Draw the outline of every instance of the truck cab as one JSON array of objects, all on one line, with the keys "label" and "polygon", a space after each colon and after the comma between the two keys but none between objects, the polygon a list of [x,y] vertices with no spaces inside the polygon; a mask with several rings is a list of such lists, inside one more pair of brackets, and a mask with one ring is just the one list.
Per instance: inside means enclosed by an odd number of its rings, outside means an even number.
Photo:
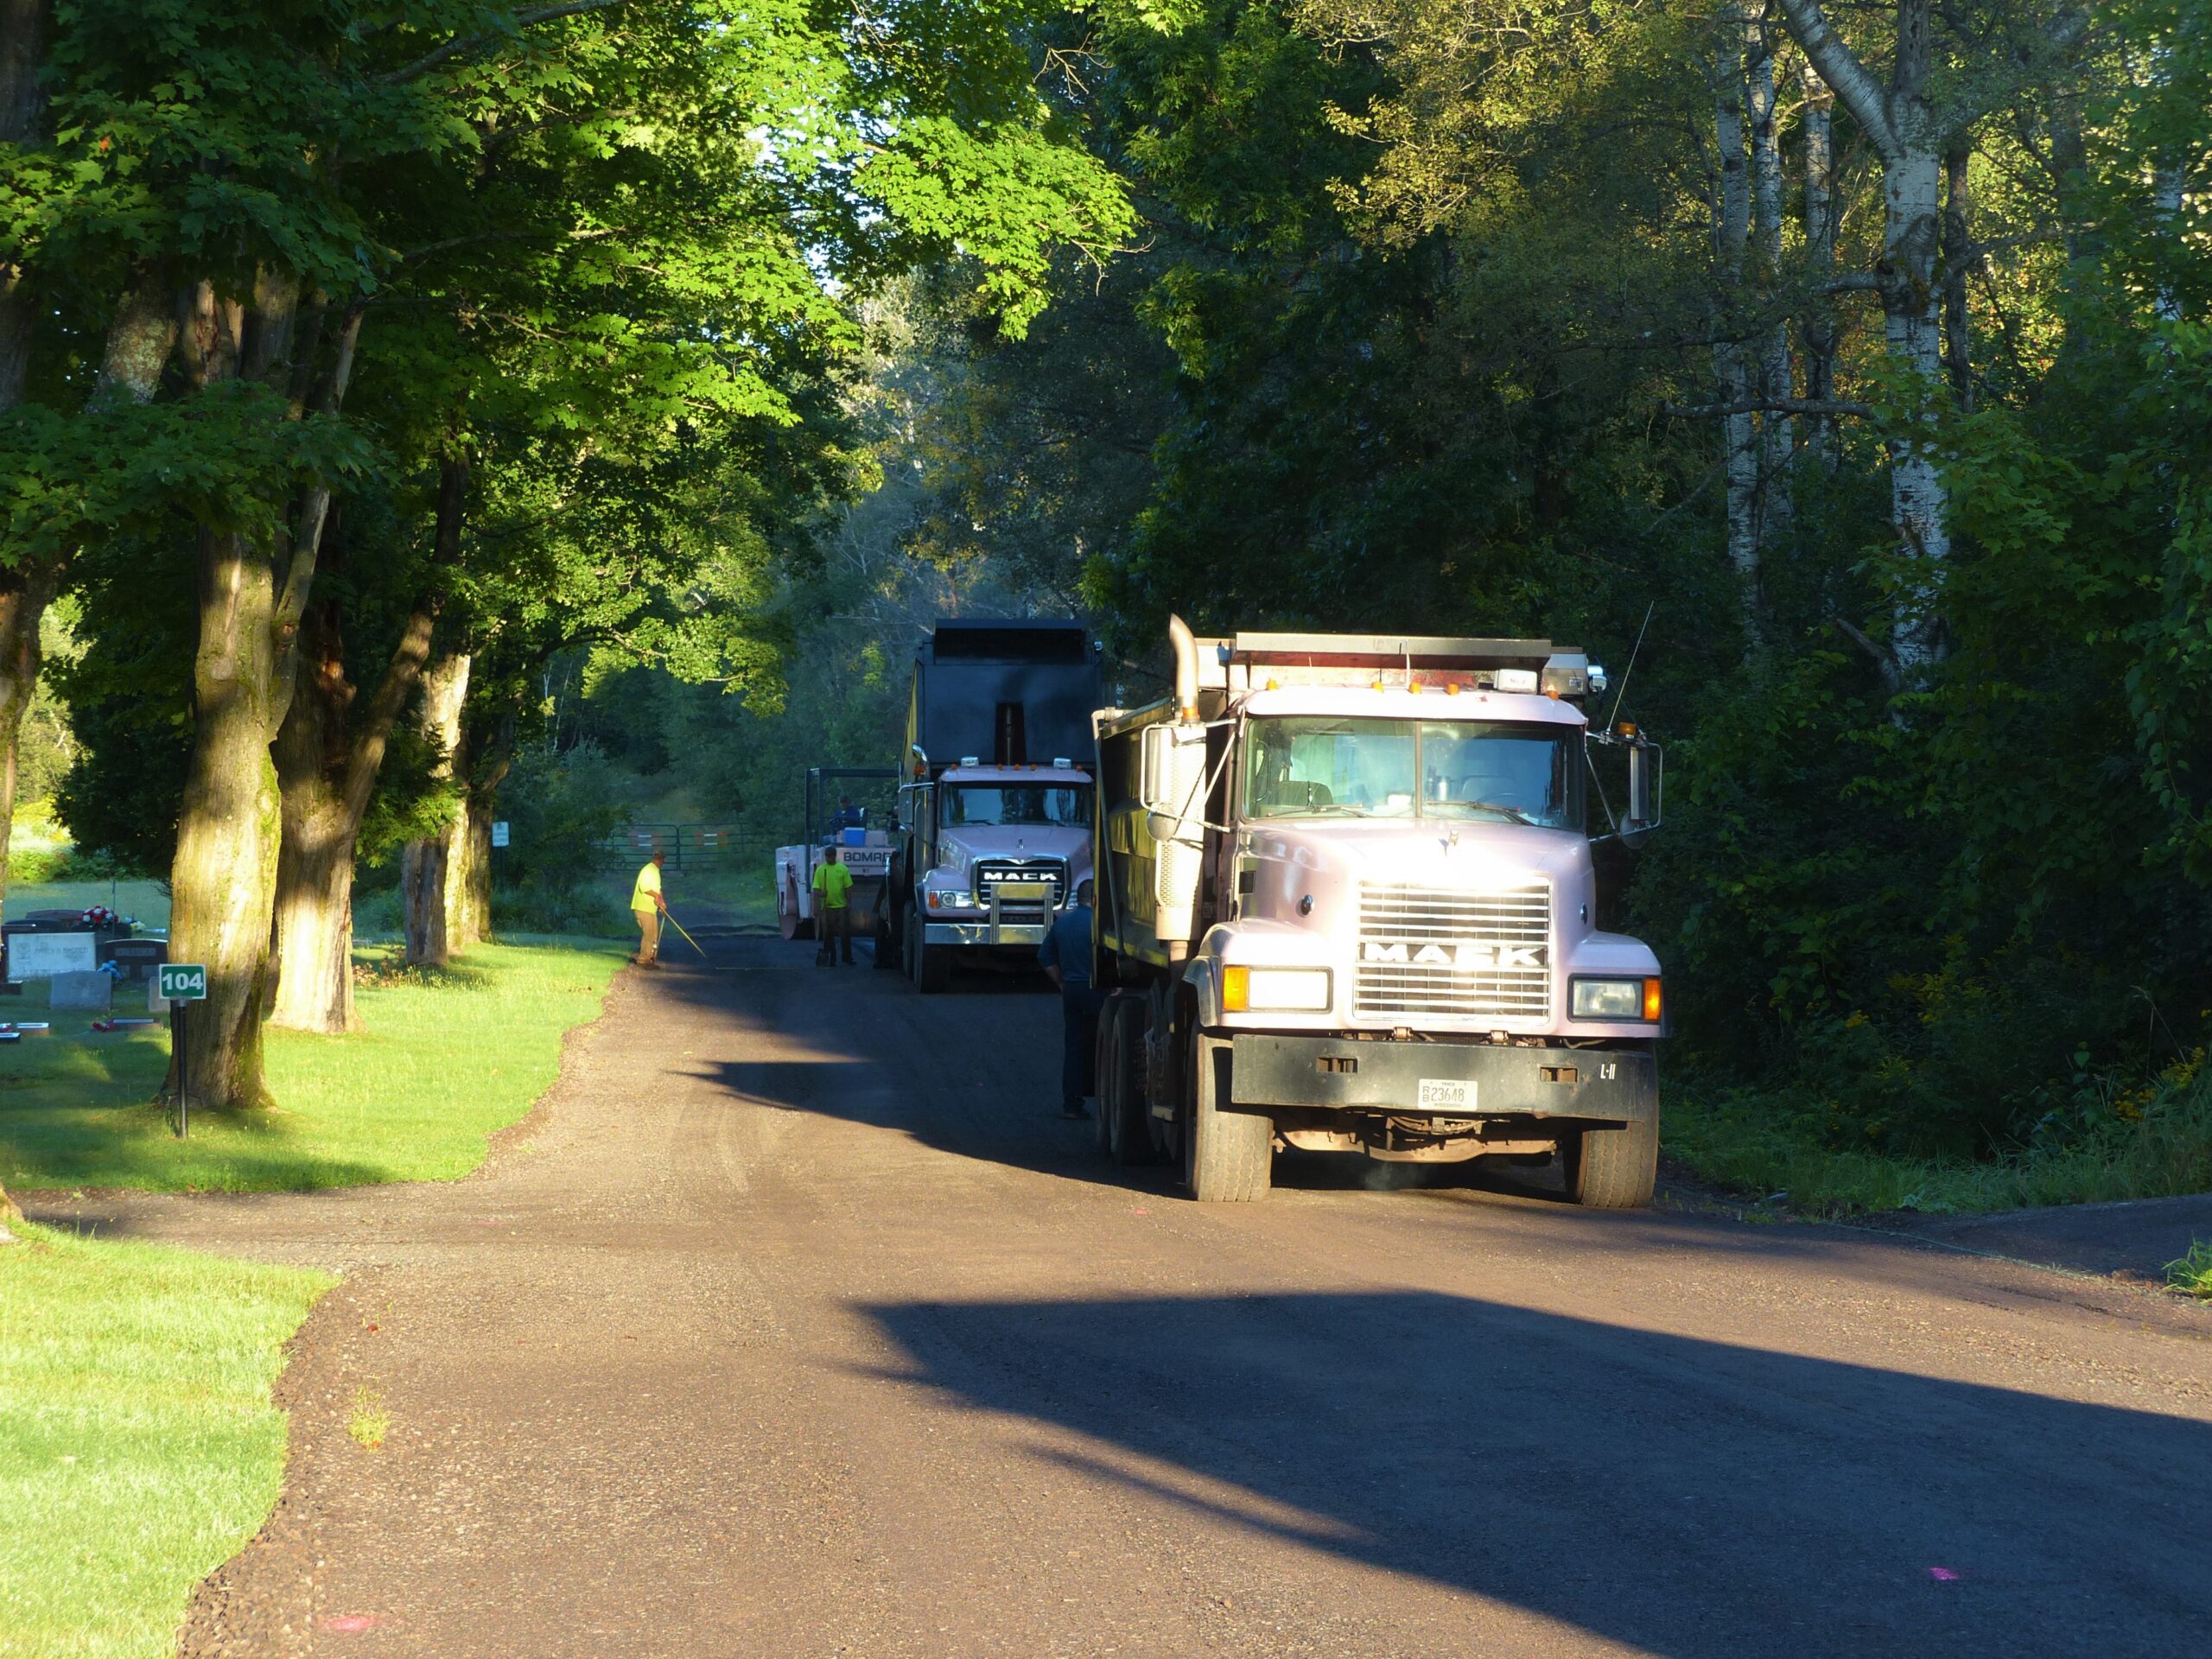
[{"label": "truck cab", "polygon": [[1593,731],[1582,705],[1605,682],[1579,651],[1543,641],[1241,634],[1230,640],[1180,640],[1175,702],[1099,713],[1098,982],[1114,990],[1101,1025],[1101,1124],[1109,1146],[1126,1157],[1176,1152],[1201,1197],[1250,1198],[1267,1189],[1271,1154],[1282,1147],[1351,1153],[1385,1161],[1562,1160],[1570,1190],[1585,1203],[1612,1206],[1645,1202],[1656,1164],[1656,1042],[1665,1028],[1660,963],[1644,943],[1598,928],[1590,811],[1593,747],[1624,758],[1625,819],[1599,823],[1633,843],[1656,826],[1659,750],[1639,733]]},{"label": "truck cab", "polygon": [[920,992],[944,990],[958,961],[1028,959],[1090,872],[1096,797],[1092,773],[1080,763],[1090,747],[1091,715],[1102,696],[1098,648],[1074,619],[941,619],[916,652],[889,883],[897,902],[886,906],[878,940],[879,961],[900,961]]},{"label": "truck cab", "polygon": [[1064,757],[1043,766],[993,766],[969,756],[936,778],[903,790],[902,821],[916,827],[917,927],[910,928],[912,976],[924,989],[938,989],[954,950],[1014,949],[1033,953],[1059,912],[1070,904],[1080,883],[1090,877],[1094,791],[1091,775]]}]

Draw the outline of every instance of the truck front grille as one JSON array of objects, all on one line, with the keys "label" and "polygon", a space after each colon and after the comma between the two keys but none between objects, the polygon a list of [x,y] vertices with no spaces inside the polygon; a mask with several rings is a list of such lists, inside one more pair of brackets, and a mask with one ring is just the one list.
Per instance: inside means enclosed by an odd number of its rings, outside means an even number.
[{"label": "truck front grille", "polygon": [[[1067,880],[1066,861],[1057,859],[1023,860],[997,859],[978,861],[975,867],[974,890],[977,902],[988,906],[1000,883],[1050,884],[1050,908],[1058,909],[1064,899]],[[1001,904],[1001,915],[1035,913],[1040,909],[1034,899],[1009,898]]]},{"label": "truck front grille", "polygon": [[1549,1012],[1552,957],[1550,883],[1541,880],[1510,888],[1478,891],[1382,883],[1363,883],[1354,1006],[1357,1014],[1420,1018],[1545,1017]]}]

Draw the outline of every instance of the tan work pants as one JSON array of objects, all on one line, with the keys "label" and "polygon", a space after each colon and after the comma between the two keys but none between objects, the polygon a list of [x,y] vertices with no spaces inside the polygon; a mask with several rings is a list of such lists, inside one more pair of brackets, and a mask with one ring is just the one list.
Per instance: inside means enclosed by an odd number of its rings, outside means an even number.
[{"label": "tan work pants", "polygon": [[659,918],[657,910],[638,909],[632,912],[642,937],[637,959],[641,963],[652,963],[657,961],[659,931]]}]

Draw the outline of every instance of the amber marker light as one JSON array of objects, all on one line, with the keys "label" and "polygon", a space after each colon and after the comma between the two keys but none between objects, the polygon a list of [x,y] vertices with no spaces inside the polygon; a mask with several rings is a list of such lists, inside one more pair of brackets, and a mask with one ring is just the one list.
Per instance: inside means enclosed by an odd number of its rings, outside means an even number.
[{"label": "amber marker light", "polygon": [[[1229,965],[1223,969],[1223,1004],[1225,1013],[1241,1013],[1248,1010],[1249,1001],[1249,969],[1241,965]],[[1647,999],[1656,994],[1647,989]]]},{"label": "amber marker light", "polygon": [[1662,1016],[1662,981],[1656,977],[1649,977],[1643,980],[1643,1019],[1648,1022],[1657,1023]]}]

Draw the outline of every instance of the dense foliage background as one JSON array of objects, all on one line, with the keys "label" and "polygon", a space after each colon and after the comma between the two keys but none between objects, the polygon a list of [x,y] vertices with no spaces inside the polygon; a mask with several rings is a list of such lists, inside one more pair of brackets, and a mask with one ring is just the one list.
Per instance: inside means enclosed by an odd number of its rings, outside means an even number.
[{"label": "dense foliage background", "polygon": [[[1198,626],[1524,632],[1582,643],[1620,675],[1643,632],[1623,710],[1669,742],[1668,828],[1606,897],[1669,966],[1677,1072],[1715,1098],[1739,1090],[1827,1146],[1955,1157],[2072,1142],[2130,1122],[2196,1075],[2212,1014],[2208,459],[2212,459],[2211,32],[2189,0],[2128,0],[2090,12],[2045,0],[1713,9],[1659,0],[1179,0],[1171,5],[958,18],[969,40],[1003,27],[1031,96],[1020,145],[986,168],[937,167],[925,120],[876,192],[903,219],[876,221],[839,194],[873,162],[807,186],[842,264],[832,304],[758,289],[773,405],[726,406],[695,442],[575,345],[639,257],[544,255],[558,339],[396,306],[351,408],[387,454],[350,497],[335,584],[372,660],[400,621],[423,558],[441,459],[470,458],[470,555],[452,595],[477,658],[483,742],[531,755],[504,787],[543,798],[548,823],[663,807],[788,835],[805,766],[888,762],[911,643],[945,611],[1080,612],[1102,630],[1131,696],[1147,694],[1169,611]],[[88,844],[158,848],[162,811],[112,823],[114,774],[159,779],[179,766],[183,603],[117,587],[119,539],[81,555],[76,626],[111,645],[50,678],[77,710],[66,806]],[[393,281],[492,292],[512,274],[496,260]],[[424,789],[418,764],[386,779],[400,830]],[[779,270],[817,256],[785,202]],[[577,162],[560,184],[594,212],[607,181]],[[969,237],[944,216],[964,192],[994,202]],[[1917,179],[1917,219],[1885,213],[1884,188]],[[925,73],[934,121],[973,114]]]},{"label": "dense foliage background", "polygon": [[[848,664],[986,582],[1035,608],[1087,612],[1121,656],[1154,667],[1170,609],[1204,630],[1272,626],[1540,633],[1584,643],[1619,673],[1649,615],[1624,711],[1669,740],[1670,821],[1617,897],[1669,967],[1681,1066],[1713,1088],[1748,1086],[1831,1145],[1969,1156],[2095,1132],[2196,1067],[2212,998],[2204,815],[2208,425],[2208,31],[2189,7],[2128,3],[2095,15],[2024,3],[1849,11],[1839,23],[1872,75],[1891,79],[1903,24],[1932,31],[1928,86],[1944,168],[1932,305],[1942,313],[1941,378],[1903,373],[1885,331],[1882,155],[1808,66],[1783,15],[1656,4],[1398,6],[1374,0],[1215,1],[1164,33],[1071,18],[1037,41],[1045,82],[1143,210],[1141,247],[1103,270],[1069,268],[1058,299],[1020,340],[1006,340],[946,276],[902,296],[872,385],[888,416],[872,439],[883,484],[786,590],[798,663]],[[1893,529],[1887,444],[1921,433],[1947,486],[1949,557],[1930,576]],[[884,747],[839,711],[873,709],[874,668],[790,690],[801,741],[778,759],[876,760]],[[1900,592],[1933,583],[1929,659],[1899,663]],[[1729,461],[1758,446],[1748,488]]]}]

